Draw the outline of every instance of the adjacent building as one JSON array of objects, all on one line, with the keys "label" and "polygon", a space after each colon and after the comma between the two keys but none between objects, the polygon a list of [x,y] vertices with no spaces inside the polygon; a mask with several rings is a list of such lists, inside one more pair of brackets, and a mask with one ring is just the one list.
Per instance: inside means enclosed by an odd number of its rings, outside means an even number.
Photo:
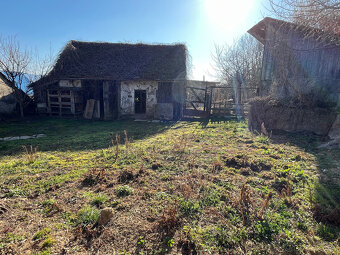
[{"label": "adjacent building", "polygon": [[323,93],[335,100],[339,101],[340,97],[340,35],[328,33],[319,29],[300,25],[267,17],[247,31],[264,45],[264,49],[261,78],[262,82],[261,94],[265,95],[272,91],[274,96],[283,98],[291,96],[296,96],[296,94]]},{"label": "adjacent building", "polygon": [[0,73],[0,120],[3,118],[15,115],[17,114],[17,101],[14,92],[5,76]]},{"label": "adjacent building", "polygon": [[187,50],[184,44],[162,45],[94,42],[70,41],[61,52],[51,72],[45,77],[30,85],[33,89],[38,111],[41,114],[56,115],[60,116],[71,115],[75,116],[79,115],[89,118],[98,118],[108,120],[126,117],[166,119],[177,119],[181,117],[183,104],[185,99],[185,84],[187,76]]}]

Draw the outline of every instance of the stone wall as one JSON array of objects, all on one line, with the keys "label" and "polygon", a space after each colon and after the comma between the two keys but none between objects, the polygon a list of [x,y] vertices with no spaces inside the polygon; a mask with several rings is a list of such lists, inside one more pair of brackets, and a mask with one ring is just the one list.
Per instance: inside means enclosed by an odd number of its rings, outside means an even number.
[{"label": "stone wall", "polygon": [[250,102],[250,108],[248,116],[248,125],[250,130],[257,130],[261,132],[261,124],[263,123],[268,130],[282,130],[292,132],[308,131],[320,135],[327,136],[337,116],[335,112],[326,108],[311,108],[291,107],[281,104],[267,97],[265,98],[256,98]]},{"label": "stone wall", "polygon": [[146,90],[146,118],[154,118],[155,109],[157,102],[156,94],[158,87],[158,82],[154,81],[121,81],[121,89],[120,112],[121,115],[134,115],[135,111],[134,106],[135,106],[134,99],[135,95],[134,94],[135,90]]}]

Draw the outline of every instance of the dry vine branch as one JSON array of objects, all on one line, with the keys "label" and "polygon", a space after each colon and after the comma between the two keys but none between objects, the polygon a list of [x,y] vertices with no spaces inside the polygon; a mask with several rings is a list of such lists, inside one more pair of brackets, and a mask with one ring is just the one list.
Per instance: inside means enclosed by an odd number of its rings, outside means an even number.
[{"label": "dry vine branch", "polygon": [[269,10],[277,17],[299,24],[319,28],[326,31],[336,34],[340,35],[340,2],[337,0],[269,0]]}]

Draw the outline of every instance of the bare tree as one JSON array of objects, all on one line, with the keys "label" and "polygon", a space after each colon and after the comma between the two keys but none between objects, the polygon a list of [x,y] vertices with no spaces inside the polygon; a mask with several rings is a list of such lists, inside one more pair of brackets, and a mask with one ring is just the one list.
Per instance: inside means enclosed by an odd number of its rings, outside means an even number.
[{"label": "bare tree", "polygon": [[249,34],[245,34],[231,45],[220,46],[216,45],[215,48],[215,53],[213,54],[213,58],[215,65],[215,69],[217,74],[222,81],[227,84],[232,85],[235,76],[239,76],[237,78],[242,80],[246,88],[256,90],[261,87],[261,71],[262,63],[263,45],[260,43]]},{"label": "bare tree", "polygon": [[340,4],[339,0],[269,0],[270,7],[270,11],[276,16],[285,20],[300,24],[309,26],[319,28],[323,30],[337,34],[340,34]]},{"label": "bare tree", "polygon": [[224,89],[214,89],[213,99],[215,103],[219,105],[222,104],[230,108],[234,102],[235,107],[235,111],[238,117],[242,117],[244,114],[244,105],[248,100],[250,98],[260,95],[262,90],[261,75],[263,49],[263,45],[254,38],[248,34],[245,34],[237,40],[231,45],[215,46],[215,52],[212,57],[215,63],[215,70],[221,81],[225,84]]},{"label": "bare tree", "polygon": [[13,90],[16,98],[19,105],[21,117],[24,117],[24,107],[27,100],[27,94],[23,90],[24,83],[26,78],[25,74],[28,70],[31,62],[31,57],[30,52],[22,47],[15,37],[8,37],[6,38],[0,37],[0,72],[6,77],[9,82],[9,84]]},{"label": "bare tree", "polygon": [[24,109],[27,103],[31,101],[29,96],[31,93],[31,88],[27,85],[45,76],[49,73],[53,66],[55,56],[51,48],[46,56],[41,56],[38,51],[33,51],[22,47],[22,46],[15,36],[3,37],[0,36],[0,71],[5,78],[9,81],[9,84],[13,90],[20,109],[20,116],[24,118]]},{"label": "bare tree", "polygon": [[29,83],[32,83],[46,76],[52,69],[55,63],[55,59],[56,57],[51,47],[50,48],[48,54],[42,55],[36,50],[31,54],[32,58],[29,67],[29,69],[26,75],[29,81]]}]

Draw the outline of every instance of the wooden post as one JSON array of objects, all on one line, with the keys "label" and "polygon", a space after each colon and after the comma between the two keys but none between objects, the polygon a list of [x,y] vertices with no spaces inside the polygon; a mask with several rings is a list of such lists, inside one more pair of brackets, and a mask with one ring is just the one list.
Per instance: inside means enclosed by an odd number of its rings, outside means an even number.
[{"label": "wooden post", "polygon": [[71,104],[71,112],[75,117],[75,102],[74,95],[73,91],[70,91],[71,100],[70,98]]},{"label": "wooden post", "polygon": [[204,111],[207,111],[207,85],[206,83],[205,91],[204,106]]},{"label": "wooden post", "polygon": [[61,106],[62,102],[61,104],[61,92],[62,91],[58,90],[58,96],[59,110],[59,116],[60,118],[62,114],[60,113],[62,113],[61,110],[62,107]]},{"label": "wooden post", "polygon": [[47,112],[51,117],[51,108],[50,103],[49,90],[47,90]]},{"label": "wooden post", "polygon": [[209,101],[208,110],[208,116],[210,119],[211,109],[212,97],[212,93],[213,89],[211,86],[210,91],[210,95],[208,101]]}]

